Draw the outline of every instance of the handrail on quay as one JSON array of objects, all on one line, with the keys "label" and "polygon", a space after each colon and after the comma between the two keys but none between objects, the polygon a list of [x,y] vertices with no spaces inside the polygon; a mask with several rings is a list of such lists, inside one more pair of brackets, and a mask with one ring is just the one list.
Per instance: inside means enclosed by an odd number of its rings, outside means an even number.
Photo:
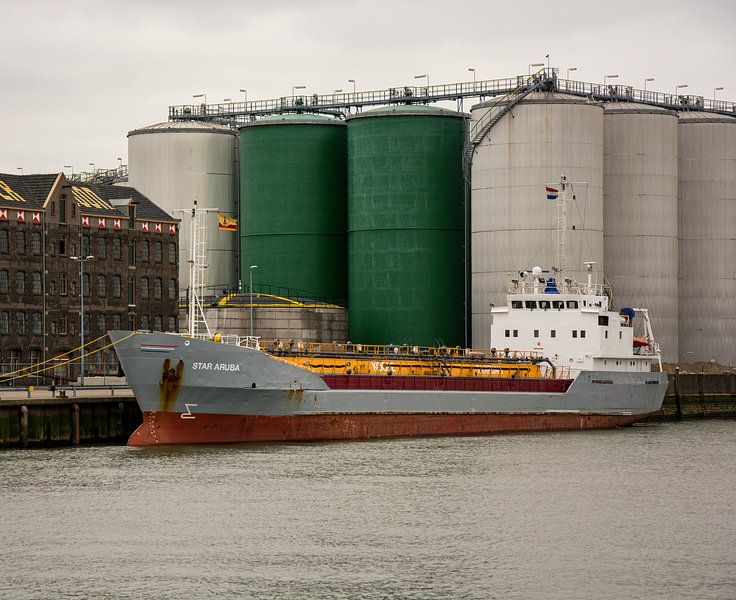
[{"label": "handrail on quay", "polygon": [[537,84],[541,79],[547,84],[544,89],[588,98],[591,101],[613,102],[622,101],[641,103],[678,111],[687,110],[712,112],[736,117],[736,103],[724,100],[708,99],[702,96],[673,94],[638,89],[624,85],[602,84],[558,78],[556,68],[545,68],[535,73],[504,78],[422,86],[399,86],[375,90],[322,94],[283,96],[270,99],[210,104],[169,105],[169,120],[194,120],[224,123],[234,125],[251,121],[263,116],[293,112],[317,112],[343,117],[371,106],[406,104],[425,104],[443,101],[456,101],[461,112],[464,98],[485,98],[511,93],[518,89]]}]

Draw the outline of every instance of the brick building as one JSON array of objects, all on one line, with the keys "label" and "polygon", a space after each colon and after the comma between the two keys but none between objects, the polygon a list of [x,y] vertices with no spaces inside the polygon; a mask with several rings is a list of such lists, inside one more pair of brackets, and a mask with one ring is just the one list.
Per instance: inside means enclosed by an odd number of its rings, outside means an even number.
[{"label": "brick building", "polygon": [[[71,257],[95,257],[84,262],[85,343],[98,338],[111,329],[145,329],[176,332],[178,324],[178,221],[133,188],[119,186],[70,183],[63,174],[13,175],[0,173],[0,373],[9,373],[21,367],[50,359],[80,347],[80,263]],[[79,373],[79,363],[59,364],[79,354],[75,352],[53,363],[59,365],[34,381],[47,384],[52,376],[60,380],[76,379]],[[86,374],[116,372],[116,362],[111,348],[86,359]]]}]

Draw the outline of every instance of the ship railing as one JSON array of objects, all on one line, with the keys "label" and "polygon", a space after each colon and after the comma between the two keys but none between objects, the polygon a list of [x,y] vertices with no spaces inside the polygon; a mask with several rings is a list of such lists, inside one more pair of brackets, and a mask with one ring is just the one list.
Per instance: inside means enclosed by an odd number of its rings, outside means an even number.
[{"label": "ship railing", "polygon": [[292,340],[260,340],[260,348],[266,352],[278,354],[331,355],[338,356],[347,355],[420,359],[434,358],[451,359],[473,362],[496,360],[532,361],[542,359],[542,354],[537,351],[523,351],[508,349],[473,349],[458,347],[408,345],[389,344],[379,345],[344,343],[309,342]]},{"label": "ship railing", "polygon": [[[579,283],[572,280],[566,280],[568,281],[556,282],[556,289],[562,294],[587,295],[606,295],[609,288],[606,284],[602,283],[589,284],[585,283]],[[522,294],[539,294],[544,293],[547,284],[537,281],[538,282],[521,279],[512,279],[507,284],[507,292],[509,295]]]}]

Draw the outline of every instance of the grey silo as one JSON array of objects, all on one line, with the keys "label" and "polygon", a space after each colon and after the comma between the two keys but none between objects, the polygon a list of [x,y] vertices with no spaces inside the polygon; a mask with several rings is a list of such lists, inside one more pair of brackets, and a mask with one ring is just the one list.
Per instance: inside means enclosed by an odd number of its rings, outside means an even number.
[{"label": "grey silo", "polygon": [[[182,218],[182,214],[172,212],[179,208],[191,209],[195,200],[199,209],[217,208],[223,213],[233,216],[237,215],[238,180],[237,155],[237,131],[227,127],[208,123],[184,121],[172,121],[149,126],[128,132],[129,172],[129,184],[175,217]],[[222,288],[235,286],[237,279],[237,260],[238,232],[219,230],[216,213],[209,213],[206,218],[207,226],[208,266],[205,272],[204,281],[206,292],[221,292]],[[190,234],[190,223],[188,216],[182,220],[180,231],[179,264],[179,289],[184,290],[189,284]]]},{"label": "grey silo", "polygon": [[[598,280],[602,282],[603,262],[603,108],[582,98],[560,93],[534,92],[502,117],[476,149],[471,167],[471,270],[473,347],[487,347],[490,339],[490,303],[505,304],[507,273],[535,266],[554,267],[557,254],[557,203],[545,200],[544,185],[557,183],[563,173],[570,182],[582,182],[571,187],[577,200],[569,199],[567,257],[568,273],[579,279],[586,277],[583,261],[594,261]],[[476,106],[471,111],[471,122],[477,122],[490,107],[502,105],[505,99],[496,99]]]},{"label": "grey silo", "polygon": [[603,186],[604,252],[607,277],[611,286],[613,303],[617,307],[629,306],[648,308],[655,336],[661,348],[664,361],[675,362],[678,358],[678,271],[677,156],[678,121],[676,113],[652,106],[624,102],[606,104],[604,112],[604,175]]},{"label": "grey silo", "polygon": [[712,113],[698,112],[681,112],[679,116],[679,186],[678,193],[679,223],[679,353],[681,361],[712,360],[727,365],[736,362],[736,270],[736,119]]}]

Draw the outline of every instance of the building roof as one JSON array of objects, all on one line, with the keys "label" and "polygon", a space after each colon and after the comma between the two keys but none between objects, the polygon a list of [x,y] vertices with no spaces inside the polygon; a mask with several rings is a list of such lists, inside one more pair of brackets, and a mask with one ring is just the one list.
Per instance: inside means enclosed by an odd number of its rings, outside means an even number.
[{"label": "building roof", "polygon": [[134,188],[125,186],[86,183],[80,184],[71,184],[62,173],[22,175],[0,173],[0,207],[4,208],[8,207],[22,209],[43,209],[47,199],[57,184],[71,189],[71,195],[79,206],[81,213],[98,216],[128,216],[126,200],[132,200],[136,205],[136,219],[141,220],[161,221],[170,223],[178,221]]}]

